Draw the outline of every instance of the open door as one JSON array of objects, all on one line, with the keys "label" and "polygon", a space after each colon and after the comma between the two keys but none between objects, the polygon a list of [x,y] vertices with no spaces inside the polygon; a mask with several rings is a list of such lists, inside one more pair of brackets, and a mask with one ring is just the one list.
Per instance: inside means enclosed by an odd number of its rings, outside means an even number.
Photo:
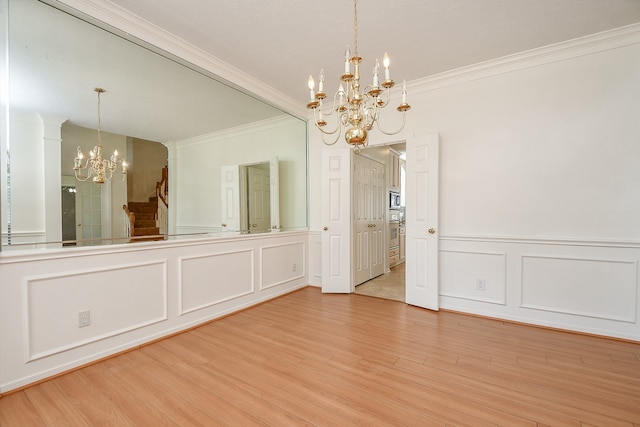
[{"label": "open door", "polygon": [[352,293],[351,266],[351,223],[350,219],[351,203],[351,182],[350,178],[351,152],[349,148],[340,149],[336,148],[322,150],[321,158],[322,200],[322,218],[323,222],[322,241],[322,293]]},{"label": "open door", "polygon": [[438,255],[438,176],[439,154],[439,135],[436,133],[408,139],[406,148],[407,152],[405,184],[406,192],[406,303],[433,310],[439,310]]},{"label": "open door", "polygon": [[247,179],[247,187],[248,227],[249,233],[262,233],[270,230],[271,226],[270,214],[271,210],[271,205],[269,167],[267,163],[251,165],[246,167]]}]

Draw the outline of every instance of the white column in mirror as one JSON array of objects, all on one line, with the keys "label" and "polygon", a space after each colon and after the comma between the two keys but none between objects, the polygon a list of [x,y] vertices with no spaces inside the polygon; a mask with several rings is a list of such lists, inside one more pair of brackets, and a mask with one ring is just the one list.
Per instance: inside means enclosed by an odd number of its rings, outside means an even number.
[{"label": "white column in mirror", "polygon": [[167,160],[169,181],[168,204],[168,222],[167,235],[176,235],[178,193],[174,190],[177,188],[178,171],[177,160],[177,144],[174,142],[163,143],[167,147],[168,153],[168,158]]},{"label": "white column in mirror", "polygon": [[62,125],[67,119],[63,117],[39,114],[42,121],[43,131],[44,181],[45,208],[44,212],[45,232],[45,242],[62,242],[62,224],[61,179],[61,143],[62,141],[61,130]]}]

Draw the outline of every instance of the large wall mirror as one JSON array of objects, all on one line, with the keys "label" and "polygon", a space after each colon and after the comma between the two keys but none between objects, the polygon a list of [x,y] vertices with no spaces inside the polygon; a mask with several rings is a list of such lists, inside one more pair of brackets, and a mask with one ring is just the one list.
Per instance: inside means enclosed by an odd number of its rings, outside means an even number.
[{"label": "large wall mirror", "polygon": [[[2,36],[7,38],[8,60],[2,64],[2,103],[4,127],[0,141],[2,249],[25,247],[54,247],[122,243],[151,238],[213,233],[245,233],[303,229],[307,228],[307,139],[305,122],[246,93],[207,72],[81,16],[75,16],[54,1],[22,0],[0,0],[8,27]],[[73,168],[78,146],[87,154],[98,142],[98,122],[104,155],[108,159],[115,149],[129,164],[126,176],[118,169],[107,183],[82,182],[75,178]],[[135,207],[136,223],[127,221]],[[144,209],[152,210],[151,219],[144,216]],[[96,87],[106,90],[97,97]]]}]

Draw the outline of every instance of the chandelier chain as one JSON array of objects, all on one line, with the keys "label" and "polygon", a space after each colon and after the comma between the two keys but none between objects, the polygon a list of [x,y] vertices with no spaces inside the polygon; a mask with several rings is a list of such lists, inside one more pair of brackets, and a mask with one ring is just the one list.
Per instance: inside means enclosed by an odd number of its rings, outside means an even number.
[{"label": "chandelier chain", "polygon": [[100,88],[95,88],[96,93],[97,91],[98,103],[97,107],[98,113],[98,121],[97,125],[98,139],[99,144],[101,144],[101,93],[105,90]]},{"label": "chandelier chain", "polygon": [[357,0],[354,0],[354,52],[357,56],[358,52],[358,46],[357,41],[358,37],[357,22]]}]

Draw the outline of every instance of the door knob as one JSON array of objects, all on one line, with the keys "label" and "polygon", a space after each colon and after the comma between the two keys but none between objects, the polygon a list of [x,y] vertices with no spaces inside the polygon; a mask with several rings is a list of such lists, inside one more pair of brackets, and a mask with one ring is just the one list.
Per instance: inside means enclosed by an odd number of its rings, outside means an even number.
[{"label": "door knob", "polygon": [[328,227],[324,226],[326,227],[323,227],[323,230],[326,231],[328,230]]},{"label": "door knob", "polygon": [[428,231],[429,234],[435,234],[436,231],[435,228],[430,228]]}]

